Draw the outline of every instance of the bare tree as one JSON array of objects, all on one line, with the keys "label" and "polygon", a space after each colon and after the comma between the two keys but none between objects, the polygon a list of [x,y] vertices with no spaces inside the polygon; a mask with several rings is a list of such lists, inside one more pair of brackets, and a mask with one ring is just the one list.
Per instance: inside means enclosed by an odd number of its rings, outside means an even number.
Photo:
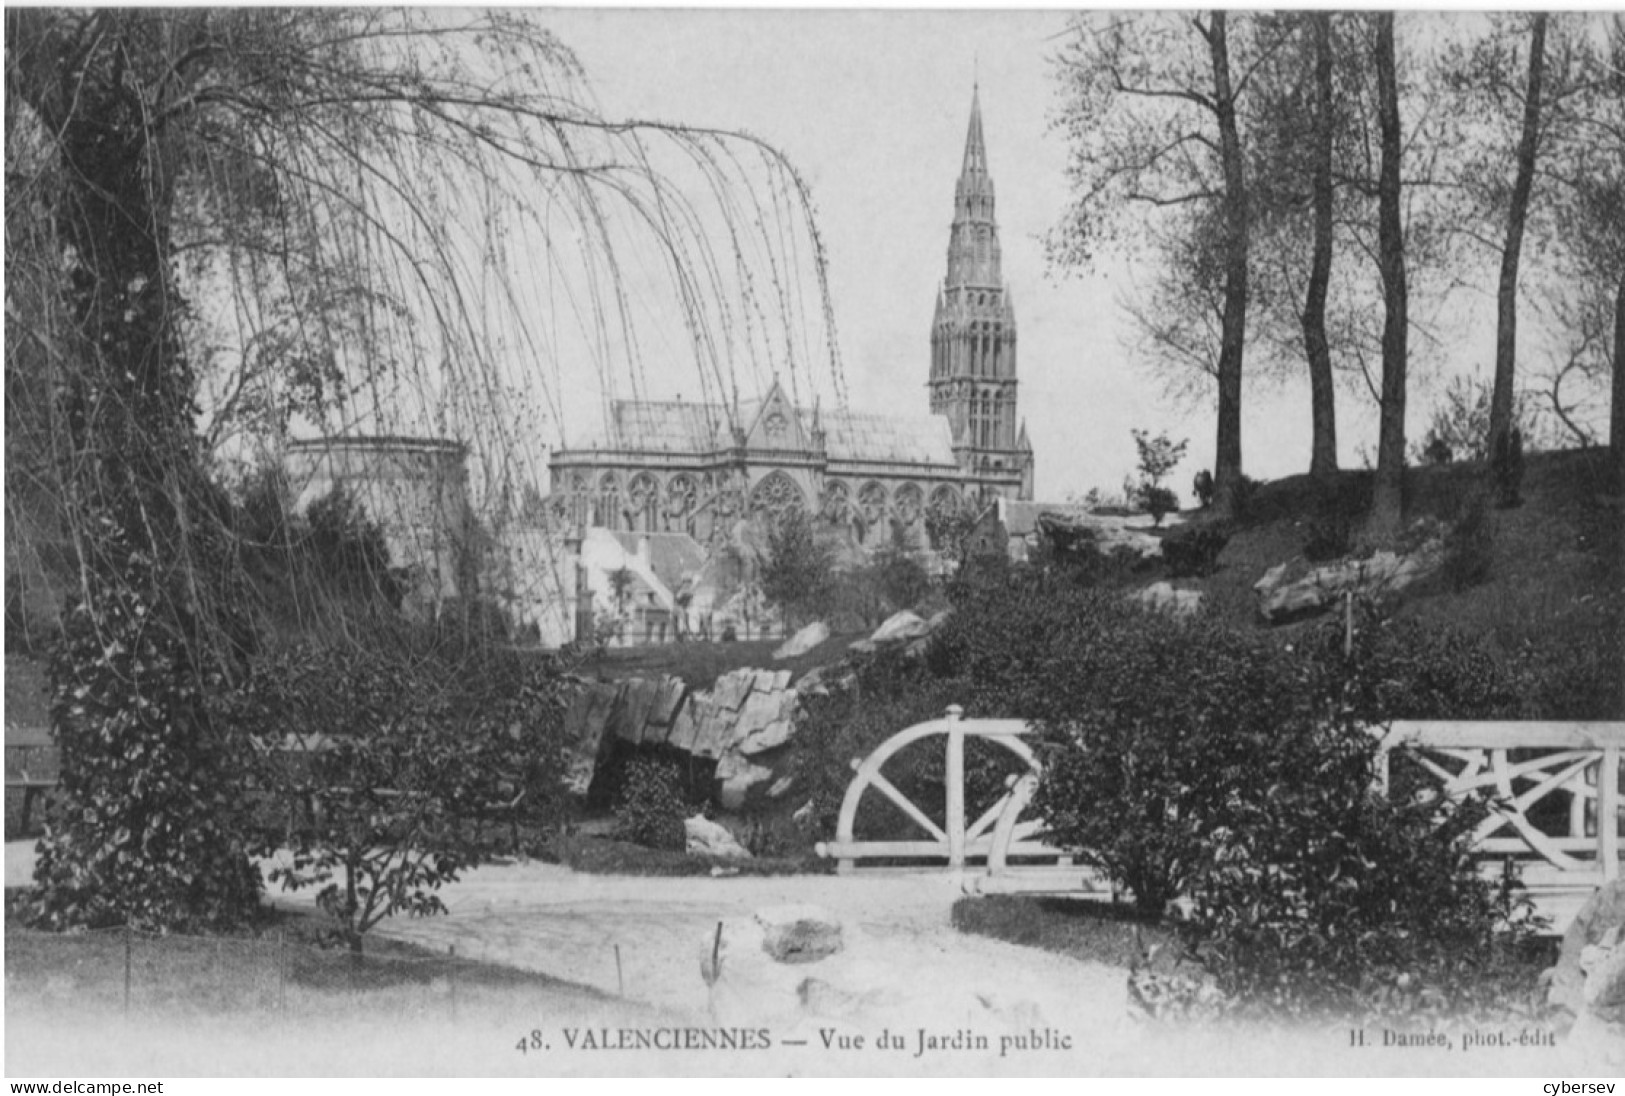
[{"label": "bare tree", "polygon": [[[1069,172],[1075,196],[1071,208],[1048,242],[1052,261],[1069,266],[1088,266],[1102,245],[1133,252],[1151,243],[1161,264],[1156,298],[1136,310],[1155,352],[1186,366],[1211,360],[1217,398],[1215,470],[1217,511],[1231,513],[1242,474],[1241,391],[1248,303],[1248,184],[1246,151],[1238,104],[1246,97],[1257,67],[1280,45],[1280,31],[1262,32],[1256,20],[1238,19],[1239,35],[1224,11],[1210,14],[1078,16],[1058,65],[1066,96],[1060,120],[1074,150]],[[1218,353],[1213,359],[1206,337],[1216,317]],[[1204,262],[1184,267],[1170,260],[1180,255],[1203,257]],[[1181,283],[1195,304],[1181,306]],[[1174,304],[1169,312],[1155,306],[1157,300]]]},{"label": "bare tree", "polygon": [[1407,382],[1408,299],[1401,203],[1402,133],[1392,11],[1376,14],[1375,59],[1378,80],[1380,144],[1379,211],[1380,262],[1384,301],[1381,403],[1377,468],[1369,532],[1379,537],[1396,531],[1402,515],[1405,454],[1405,413]]}]

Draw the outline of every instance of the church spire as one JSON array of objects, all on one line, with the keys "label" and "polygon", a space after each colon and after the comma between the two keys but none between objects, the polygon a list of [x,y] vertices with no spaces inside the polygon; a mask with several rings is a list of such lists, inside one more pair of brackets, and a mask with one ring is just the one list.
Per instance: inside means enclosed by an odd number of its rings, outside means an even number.
[{"label": "church spire", "polygon": [[954,217],[950,233],[947,285],[950,296],[955,288],[966,286],[1002,288],[1001,257],[995,215],[994,185],[988,167],[978,88],[974,89],[961,173],[956,184]]},{"label": "church spire", "polygon": [[1024,470],[1031,466],[1031,454],[1018,446],[1016,340],[1016,320],[1013,303],[1004,283],[992,177],[990,173],[977,83],[973,93],[961,171],[956,183],[954,213],[949,235],[946,276],[938,294],[931,335],[930,399],[932,412],[948,418],[955,452],[962,468],[1000,490],[1022,497],[1031,497]]},{"label": "church spire", "polygon": [[988,171],[979,100],[979,86],[973,85],[973,98],[962,170],[962,179],[974,173],[985,175]]}]

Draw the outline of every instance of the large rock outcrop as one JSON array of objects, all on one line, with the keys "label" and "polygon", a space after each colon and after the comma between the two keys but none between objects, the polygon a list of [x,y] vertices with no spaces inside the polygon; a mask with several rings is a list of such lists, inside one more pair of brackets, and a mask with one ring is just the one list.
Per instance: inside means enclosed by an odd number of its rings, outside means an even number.
[{"label": "large rock outcrop", "polygon": [[1597,889],[1581,908],[1564,935],[1557,965],[1552,969],[1548,1001],[1574,1018],[1567,1042],[1574,1055],[1585,1064],[1625,1069],[1625,880],[1614,880]]},{"label": "large rock outcrop", "polygon": [[569,748],[569,786],[577,794],[585,794],[612,741],[619,740],[632,745],[663,745],[718,763],[719,798],[728,809],[739,809],[756,790],[765,793],[784,779],[777,766],[794,735],[797,691],[789,686],[790,672],[744,668],[725,674],[708,691],[691,691],[676,677],[580,683],[565,718],[565,733]]},{"label": "large rock outcrop", "polygon": [[1403,590],[1439,570],[1445,560],[1445,548],[1442,539],[1433,539],[1404,555],[1389,551],[1378,551],[1368,558],[1343,560],[1322,567],[1310,568],[1300,561],[1291,561],[1270,568],[1254,586],[1260,617],[1271,623],[1278,623],[1319,613],[1340,602],[1345,595],[1366,596]]}]

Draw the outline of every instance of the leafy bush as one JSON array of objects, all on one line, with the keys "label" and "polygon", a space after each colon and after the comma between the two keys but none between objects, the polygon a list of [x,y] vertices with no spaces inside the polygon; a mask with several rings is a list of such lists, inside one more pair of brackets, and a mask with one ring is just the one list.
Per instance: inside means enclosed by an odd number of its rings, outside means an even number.
[{"label": "leafy bush", "polygon": [[651,754],[639,754],[628,762],[615,808],[618,835],[625,840],[654,849],[683,850],[687,844],[684,821],[693,811],[684,793],[684,780],[681,766],[675,760]]},{"label": "leafy bush", "polygon": [[1493,567],[1495,530],[1494,523],[1483,496],[1476,496],[1465,506],[1461,517],[1451,528],[1445,539],[1445,554],[1441,572],[1442,579],[1452,591],[1461,592],[1488,581]]},{"label": "leafy bush", "polygon": [[1306,751],[1314,724],[1295,678],[1257,645],[1218,625],[1182,623],[1166,614],[1101,614],[1090,624],[1090,635],[1075,637],[1062,649],[1075,657],[1066,683],[1045,703],[1045,733],[1040,750],[1046,772],[1034,804],[1057,838],[1133,892],[1136,905],[1147,916],[1159,916],[1174,897],[1188,892],[1220,852],[1214,833],[1236,829],[1241,802],[1273,785],[1303,780]]},{"label": "leafy bush", "polygon": [[1045,775],[1034,804],[1058,841],[1129,890],[1142,913],[1161,916],[1176,896],[1188,901],[1181,936],[1236,1008],[1275,1011],[1409,1010],[1486,1004],[1501,996],[1533,1001],[1532,970],[1514,955],[1530,933],[1514,888],[1483,882],[1467,855],[1467,841],[1484,805],[1442,801],[1416,767],[1395,763],[1392,800],[1373,791],[1376,740],[1364,726],[1395,718],[1492,717],[1516,708],[1516,685],[1482,646],[1462,636],[1363,612],[1349,654],[1335,625],[1310,634],[1293,648],[1278,648],[1209,620],[1145,613],[1114,595],[1070,587],[1047,576],[1011,574],[1001,587],[966,591],[942,635],[935,668],[964,679],[968,694],[996,701],[1003,713],[1039,720]]},{"label": "leafy bush", "polygon": [[1178,509],[1178,497],[1172,490],[1164,486],[1162,481],[1179,463],[1188,445],[1187,441],[1174,442],[1164,433],[1152,438],[1147,430],[1134,429],[1132,433],[1138,455],[1139,484],[1125,489],[1125,493],[1133,498],[1153,516],[1155,524],[1159,525],[1165,515]]},{"label": "leafy bush", "polygon": [[[798,780],[813,805],[812,824],[819,833],[833,834],[846,790],[852,779],[851,760],[864,758],[890,736],[914,724],[942,717],[948,705],[968,701],[961,682],[933,678],[919,663],[896,652],[882,651],[860,664],[849,682],[803,696],[797,738]],[[933,804],[943,799],[940,749],[935,758],[927,751],[909,749],[900,754],[887,770],[889,780],[916,803]],[[858,834],[867,838],[921,838],[917,825],[879,796],[868,796],[856,824]],[[975,763],[967,762],[967,777],[974,780]]]},{"label": "leafy bush", "polygon": [[1159,526],[1166,515],[1178,509],[1178,498],[1172,490],[1159,485],[1143,486],[1138,493],[1139,502],[1154,519],[1154,524]]},{"label": "leafy bush", "polygon": [[273,869],[269,878],[289,889],[318,886],[317,903],[335,921],[335,933],[357,953],[367,932],[392,913],[426,914],[444,911],[435,891],[484,857],[471,823],[497,811],[510,819],[547,822],[561,801],[563,696],[551,663],[483,646],[459,646],[452,638],[426,629],[381,634],[372,649],[346,645],[302,645],[260,659],[245,685],[221,700],[221,718],[245,729],[258,745],[254,785],[271,806],[310,806],[284,829],[267,824],[260,834],[261,852],[291,847],[292,860]]},{"label": "leafy bush", "polygon": [[790,510],[768,527],[768,553],[762,565],[760,579],[761,590],[768,602],[782,610],[790,623],[805,623],[818,619],[828,612],[836,586],[833,550],[817,539],[811,520],[801,510]]},{"label": "leafy bush", "polygon": [[1210,526],[1186,526],[1163,538],[1161,552],[1174,577],[1202,577],[1213,573],[1217,568],[1217,560],[1230,538],[1223,530]]}]

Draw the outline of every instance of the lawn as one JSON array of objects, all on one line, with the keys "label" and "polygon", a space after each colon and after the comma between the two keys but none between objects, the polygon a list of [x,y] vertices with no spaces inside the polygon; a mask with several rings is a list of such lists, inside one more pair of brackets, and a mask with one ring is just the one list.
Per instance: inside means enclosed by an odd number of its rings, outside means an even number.
[{"label": "lawn", "polygon": [[1080,960],[1128,968],[1143,957],[1146,950],[1173,942],[1176,936],[1168,927],[1141,919],[1130,907],[1085,899],[1008,895],[962,898],[952,907],[952,923],[958,931],[1061,954]]},{"label": "lawn", "polygon": [[301,1019],[396,1016],[452,1019],[486,1015],[497,1017],[542,1009],[556,1013],[592,1013],[634,1007],[594,990],[529,971],[428,950],[413,944],[372,935],[361,958],[323,941],[325,923],[316,916],[269,909],[260,922],[238,933],[214,936],[128,933],[121,929],[73,933],[38,932],[21,926],[11,911],[13,892],[8,894],[5,940],[5,992],[8,1017],[55,1014],[126,1015],[180,1021],[230,1016],[249,1021],[287,1016]]}]

